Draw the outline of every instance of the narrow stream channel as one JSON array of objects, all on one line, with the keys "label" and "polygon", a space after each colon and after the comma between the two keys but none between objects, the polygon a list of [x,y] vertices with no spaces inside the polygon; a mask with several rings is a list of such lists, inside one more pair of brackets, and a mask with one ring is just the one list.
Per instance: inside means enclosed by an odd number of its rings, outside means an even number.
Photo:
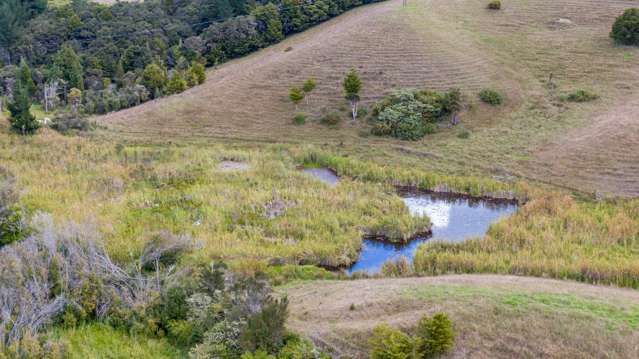
[{"label": "narrow stream channel", "polygon": [[488,230],[491,224],[501,218],[514,213],[517,209],[517,204],[510,201],[486,200],[448,194],[420,193],[401,193],[403,200],[412,215],[426,215],[431,219],[432,227],[432,236],[425,238],[417,238],[403,245],[393,244],[376,240],[364,240],[361,253],[358,259],[348,270],[348,274],[358,271],[364,271],[370,273],[377,273],[385,262],[403,256],[411,261],[418,246],[428,240],[440,240],[454,242],[458,242],[475,237],[482,237]]}]

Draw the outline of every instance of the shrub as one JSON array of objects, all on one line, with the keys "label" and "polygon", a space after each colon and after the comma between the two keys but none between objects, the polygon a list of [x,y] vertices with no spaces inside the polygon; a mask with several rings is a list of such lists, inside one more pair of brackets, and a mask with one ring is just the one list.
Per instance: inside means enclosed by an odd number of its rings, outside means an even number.
[{"label": "shrub", "polygon": [[499,0],[493,0],[488,3],[487,8],[493,10],[497,10],[501,9],[501,1]]},{"label": "shrub", "polygon": [[306,116],[302,113],[298,113],[294,116],[293,121],[293,123],[296,125],[301,125],[305,124],[306,120]]},{"label": "shrub", "polygon": [[479,92],[479,96],[480,98],[483,102],[493,106],[500,105],[503,101],[503,97],[498,91],[491,89],[484,89]]},{"label": "shrub", "polygon": [[470,137],[470,133],[469,131],[464,129],[465,130],[461,130],[457,135],[458,138],[463,139],[468,139]]},{"label": "shrub", "polygon": [[582,103],[580,102],[587,102],[592,101],[598,98],[599,97],[598,95],[585,90],[579,89],[561,97],[562,102],[563,101],[576,102]]},{"label": "shrub", "polygon": [[618,44],[639,46],[639,8],[631,8],[633,9],[628,9],[620,16],[616,20],[613,25],[610,37]]},{"label": "shrub", "polygon": [[410,358],[414,347],[413,340],[406,334],[385,324],[383,324],[374,328],[371,338],[369,339],[370,351],[369,359],[406,359]]},{"label": "shrub", "polygon": [[446,353],[452,349],[454,342],[454,335],[452,327],[452,323],[445,313],[437,313],[431,319],[425,316],[421,318],[417,328],[416,335],[418,343],[417,346],[417,352],[424,358],[434,358]]},{"label": "shrub", "polygon": [[23,238],[27,230],[26,225],[23,220],[21,210],[17,207],[18,195],[15,189],[15,177],[8,171],[0,167],[0,247],[14,242]]},{"label": "shrub", "polygon": [[181,72],[177,70],[174,70],[166,86],[167,90],[167,94],[177,94],[185,91],[187,87],[187,82],[182,76]]},{"label": "shrub", "polygon": [[94,129],[94,124],[87,119],[82,117],[71,114],[67,114],[65,115],[61,115],[54,118],[50,126],[53,129],[61,133],[68,133],[74,131],[86,132],[90,131]]},{"label": "shrub", "polygon": [[266,304],[263,305],[261,311],[248,318],[246,326],[243,331],[240,341],[242,348],[246,351],[254,352],[259,349],[272,354],[278,353],[284,344],[285,328],[285,322],[288,315],[288,300],[285,298],[278,300],[269,298]]},{"label": "shrub", "polygon": [[330,112],[322,117],[320,121],[323,124],[329,126],[336,126],[340,123],[342,119],[339,113],[332,111],[334,112]]},{"label": "shrub", "polygon": [[461,106],[461,95],[459,90],[454,89],[447,92],[442,92],[422,90],[406,90],[398,91],[376,104],[373,110],[373,126],[371,131],[374,135],[383,136],[390,136],[405,140],[418,140],[427,134],[435,132],[435,123],[459,110]]}]

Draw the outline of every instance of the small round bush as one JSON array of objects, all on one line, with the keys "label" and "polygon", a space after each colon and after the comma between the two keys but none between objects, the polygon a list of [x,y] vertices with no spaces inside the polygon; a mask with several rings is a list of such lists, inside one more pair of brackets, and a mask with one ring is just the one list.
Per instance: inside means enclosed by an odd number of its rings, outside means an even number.
[{"label": "small round bush", "polygon": [[458,138],[463,139],[468,139],[470,136],[470,132],[467,130],[461,130],[457,135]]},{"label": "small round bush", "polygon": [[293,123],[296,125],[301,125],[305,124],[306,120],[306,116],[304,114],[300,113],[299,113],[295,115],[293,119]]},{"label": "small round bush", "polygon": [[329,126],[334,126],[338,125],[341,121],[341,116],[339,113],[335,112],[330,112],[322,117],[320,121],[323,124]]},{"label": "small round bush", "polygon": [[499,105],[503,102],[503,97],[500,93],[495,90],[491,89],[483,89],[479,94],[480,99],[485,103],[489,104],[494,106]]},{"label": "small round bush", "polygon": [[493,10],[497,10],[501,9],[501,1],[497,0],[492,0],[494,1],[489,2],[487,6],[487,8]]},{"label": "small round bush", "polygon": [[639,46],[639,8],[633,8],[631,9],[627,9],[622,15],[618,17],[613,25],[610,37],[618,44]]}]

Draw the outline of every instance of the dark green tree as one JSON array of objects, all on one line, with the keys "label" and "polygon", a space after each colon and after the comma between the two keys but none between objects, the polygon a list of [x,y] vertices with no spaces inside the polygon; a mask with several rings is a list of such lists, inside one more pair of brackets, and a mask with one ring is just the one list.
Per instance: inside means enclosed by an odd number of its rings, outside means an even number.
[{"label": "dark green tree", "polygon": [[0,3],[0,46],[7,47],[11,46],[19,37],[27,21],[40,14],[47,8],[47,0],[2,0]]},{"label": "dark green tree", "polygon": [[30,110],[32,103],[26,86],[19,81],[16,81],[13,92],[13,100],[9,103],[8,107],[10,114],[9,120],[13,130],[24,135],[32,133],[39,128],[39,124],[36,119],[31,113]]},{"label": "dark green tree", "polygon": [[80,60],[80,58],[70,46],[64,45],[55,56],[54,59],[53,73],[58,77],[66,81],[69,88],[76,88],[82,90],[84,89],[83,69]]},{"label": "dark green tree", "polygon": [[344,78],[343,85],[345,97],[350,102],[352,110],[352,117],[354,121],[357,118],[358,104],[360,98],[359,95],[362,85],[362,83],[356,70],[351,69]]},{"label": "dark green tree", "polygon": [[16,77],[16,81],[20,83],[24,88],[27,92],[28,95],[31,99],[35,94],[37,89],[35,84],[33,80],[32,74],[30,69],[23,57],[18,68]]},{"label": "dark green tree", "polygon": [[622,15],[618,17],[613,25],[610,37],[619,44],[639,46],[639,8],[632,8],[626,10]]}]

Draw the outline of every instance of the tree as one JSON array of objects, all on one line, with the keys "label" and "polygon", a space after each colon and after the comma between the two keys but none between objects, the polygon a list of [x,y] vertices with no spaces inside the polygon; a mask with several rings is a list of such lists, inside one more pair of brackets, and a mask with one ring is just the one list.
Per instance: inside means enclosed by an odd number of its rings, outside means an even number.
[{"label": "tree", "polygon": [[434,358],[446,353],[452,349],[454,342],[454,334],[452,328],[452,323],[445,313],[437,313],[432,318],[423,317],[418,324],[416,335],[418,339],[417,351],[422,358]]},{"label": "tree", "polygon": [[308,99],[310,98],[310,94],[316,87],[316,83],[314,79],[312,78],[308,78],[303,84],[302,89],[305,94],[306,99],[308,104]]},{"label": "tree", "polygon": [[30,68],[24,59],[22,58],[19,65],[16,77],[16,81],[20,83],[24,88],[31,99],[36,93],[36,86],[33,80]]},{"label": "tree", "polygon": [[272,3],[269,3],[265,5],[258,5],[251,13],[257,20],[259,24],[258,29],[262,34],[264,45],[275,43],[280,41],[284,38],[282,21],[281,21],[278,9],[276,5]]},{"label": "tree", "polygon": [[74,114],[77,114],[77,111],[82,100],[82,91],[76,88],[72,88],[69,92],[68,97],[69,103]]},{"label": "tree", "polygon": [[362,85],[361,81],[356,70],[352,69],[347,73],[344,79],[343,84],[345,94],[345,98],[350,101],[351,106],[352,110],[352,115],[354,121],[357,118],[358,104],[360,98],[359,95]]},{"label": "tree", "polygon": [[24,135],[32,133],[39,128],[39,124],[30,111],[31,105],[32,105],[28,90],[20,81],[17,81],[13,93],[13,101],[9,103],[8,107],[10,114],[9,120],[11,124],[12,129]]},{"label": "tree", "polygon": [[172,75],[170,79],[167,84],[167,93],[170,94],[175,94],[180,93],[186,90],[187,86],[187,84],[180,72],[181,71],[174,70]]},{"label": "tree", "polygon": [[639,46],[639,8],[633,8],[631,9],[627,9],[622,15],[618,17],[613,25],[610,37],[620,44],[627,45],[632,45]]},{"label": "tree", "polygon": [[53,72],[55,76],[62,79],[67,82],[68,86],[71,88],[76,88],[82,90],[84,89],[83,69],[80,60],[80,58],[70,46],[64,45],[54,57],[54,61]]},{"label": "tree", "polygon": [[190,78],[194,79],[194,83],[189,85],[193,86],[201,84],[205,82],[206,78],[205,66],[198,62],[193,62],[188,71],[189,73],[189,78]]},{"label": "tree", "polygon": [[273,299],[269,299],[262,307],[261,311],[249,317],[240,340],[242,347],[245,351],[253,352],[261,350],[267,353],[274,354],[278,353],[283,346],[286,329],[285,328],[285,322],[288,315],[288,300],[285,298],[279,300]]},{"label": "tree", "polygon": [[381,324],[373,329],[373,333],[369,340],[370,349],[369,358],[374,359],[408,359],[412,357],[413,347],[413,340],[406,334],[385,324]]},{"label": "tree", "polygon": [[151,93],[154,98],[160,96],[164,87],[166,83],[166,76],[165,72],[161,67],[156,64],[150,64],[146,66],[142,76],[142,80],[143,84]]},{"label": "tree", "polygon": [[294,103],[296,107],[296,111],[297,111],[298,105],[304,98],[305,96],[304,92],[299,88],[297,87],[292,87],[289,91],[289,99]]}]

